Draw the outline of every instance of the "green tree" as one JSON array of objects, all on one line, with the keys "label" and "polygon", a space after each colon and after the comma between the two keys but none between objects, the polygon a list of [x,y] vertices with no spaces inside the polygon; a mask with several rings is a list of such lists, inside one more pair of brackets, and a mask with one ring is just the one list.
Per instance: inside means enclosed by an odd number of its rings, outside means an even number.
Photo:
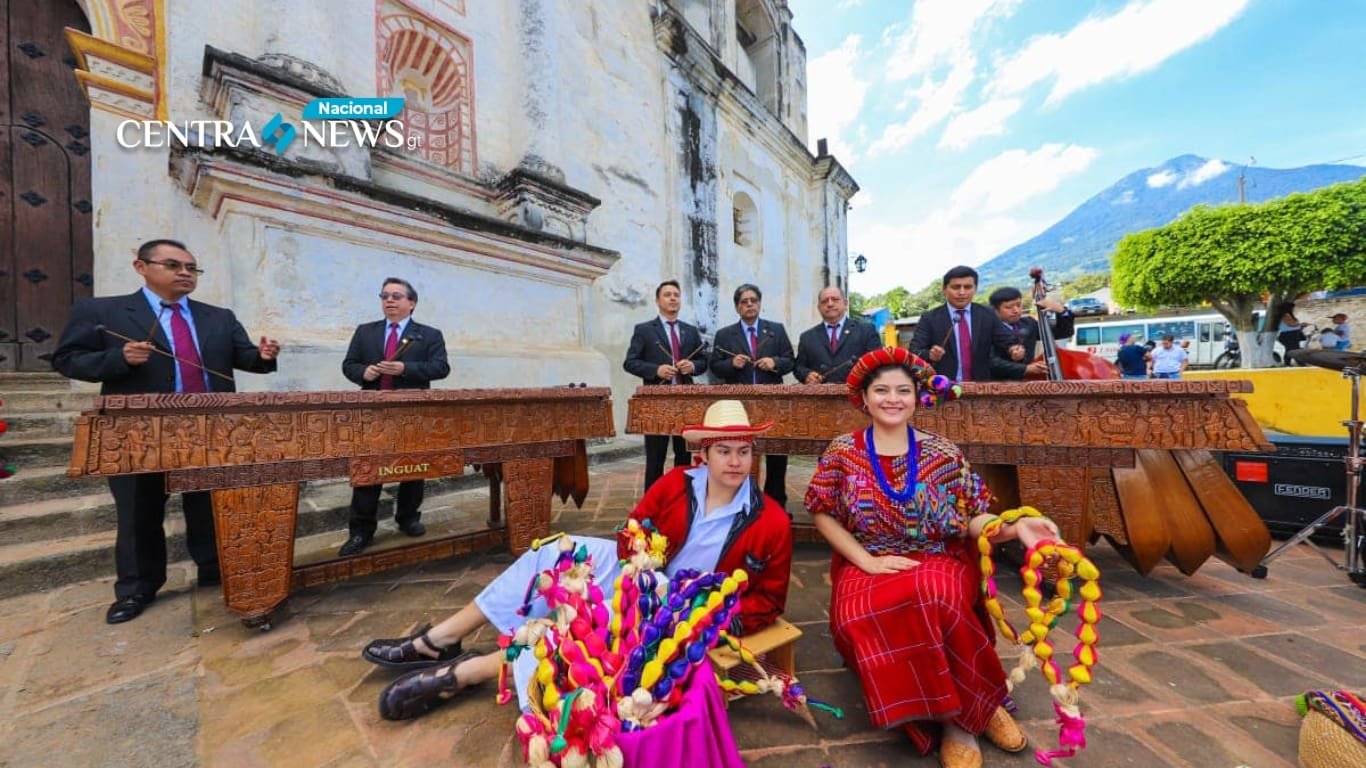
[{"label": "green tree", "polygon": [[1095,291],[1110,285],[1112,276],[1108,272],[1085,273],[1063,285],[1062,294],[1064,300],[1075,298]]},{"label": "green tree", "polygon": [[1256,339],[1253,314],[1265,296],[1270,309],[1312,290],[1344,288],[1366,282],[1366,183],[1366,179],[1253,205],[1197,206],[1169,225],[1125,236],[1118,245],[1112,260],[1114,296],[1122,303],[1150,307],[1208,302],[1227,319],[1238,334],[1245,367],[1269,364],[1275,338],[1270,332]]}]

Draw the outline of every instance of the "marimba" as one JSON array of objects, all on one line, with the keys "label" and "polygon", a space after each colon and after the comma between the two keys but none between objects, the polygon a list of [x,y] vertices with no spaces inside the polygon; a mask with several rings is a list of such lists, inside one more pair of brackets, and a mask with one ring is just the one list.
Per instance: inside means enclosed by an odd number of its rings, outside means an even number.
[{"label": "marimba", "polygon": [[[69,477],[166,472],[168,492],[211,491],[225,604],[250,626],[268,627],[272,610],[292,592],[315,585],[418,562],[506,545],[516,554],[549,531],[551,492],[581,500],[588,490],[584,440],[615,435],[609,388],[567,388],[119,395],[101,397],[77,419]],[[497,502],[491,505],[487,530],[426,540],[405,547],[294,567],[294,541],[300,482],[347,476],[353,486],[462,474],[466,464],[482,465],[504,481],[507,522],[501,521]]]},{"label": "marimba", "polygon": [[[1115,381],[964,383],[964,398],[933,409],[916,409],[915,427],[946,436],[959,445],[990,487],[1001,510],[1027,503],[1057,521],[1067,541],[1084,543],[1106,538],[1142,573],[1148,573],[1164,556],[1190,575],[1210,556],[1218,556],[1243,571],[1254,569],[1271,544],[1268,529],[1222,470],[1210,450],[1265,451],[1273,448],[1241,400],[1229,395],[1252,390],[1247,381]],[[753,385],[640,387],[629,401],[627,433],[678,434],[680,425],[701,422],[706,406],[722,397],[742,400],[753,422],[774,421],[774,428],[756,441],[757,451],[791,455],[820,455],[832,437],[866,427],[868,417],[852,408],[843,384],[752,386]],[[797,525],[796,540],[820,540],[812,525]]]}]

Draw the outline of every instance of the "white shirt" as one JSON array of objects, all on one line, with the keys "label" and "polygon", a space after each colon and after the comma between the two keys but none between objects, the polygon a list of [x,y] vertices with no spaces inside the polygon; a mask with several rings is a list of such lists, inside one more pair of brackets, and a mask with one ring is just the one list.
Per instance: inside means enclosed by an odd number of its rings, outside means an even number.
[{"label": "white shirt", "polygon": [[1181,364],[1187,360],[1189,356],[1186,350],[1175,344],[1170,348],[1166,348],[1164,344],[1160,344],[1151,351],[1152,359],[1152,369],[1154,373],[1176,373],[1181,371]]}]

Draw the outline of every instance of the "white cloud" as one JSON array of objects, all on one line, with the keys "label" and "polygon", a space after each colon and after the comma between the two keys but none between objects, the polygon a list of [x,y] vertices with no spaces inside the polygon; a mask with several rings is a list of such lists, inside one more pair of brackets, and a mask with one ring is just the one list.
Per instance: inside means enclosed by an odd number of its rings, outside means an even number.
[{"label": "white cloud", "polygon": [[837,10],[844,10],[856,8],[861,6],[864,0],[840,0],[835,6]]},{"label": "white cloud", "polygon": [[884,76],[888,83],[911,82],[898,107],[914,110],[908,119],[885,126],[880,136],[868,150],[871,156],[901,149],[960,111],[976,75],[977,59],[973,49],[973,35],[993,18],[1008,16],[1020,0],[919,0],[914,6],[908,26],[884,33],[884,41],[890,49]]},{"label": "white cloud", "polygon": [[1178,189],[1199,185],[1224,173],[1231,167],[1218,159],[1211,159],[1193,171],[1186,175],[1178,185]]},{"label": "white cloud", "polygon": [[947,124],[938,144],[938,148],[963,149],[980,137],[1004,135],[1006,122],[1023,106],[1021,100],[1013,98],[991,100],[974,110],[954,115]]},{"label": "white cloud", "polygon": [[1096,149],[1074,145],[1047,144],[1032,152],[1009,150],[979,165],[962,181],[944,204],[911,223],[890,223],[895,220],[855,206],[850,215],[849,235],[851,251],[864,254],[869,260],[868,272],[852,277],[854,290],[875,294],[900,284],[917,291],[957,264],[977,265],[1051,226],[1054,220],[1022,216],[1014,209],[1037,196],[1054,189],[1064,180],[1087,168],[1098,154]]},{"label": "white cloud", "polygon": [[1146,183],[1151,188],[1159,188],[1164,187],[1176,182],[1180,177],[1180,175],[1170,170],[1164,170],[1147,177]]},{"label": "white cloud", "polygon": [[1066,178],[1085,170],[1098,155],[1097,149],[1088,147],[1053,143],[1044,145],[1033,152],[1017,149],[1004,152],[976,167],[949,197],[950,210],[961,212],[966,216],[1001,213],[1016,207],[1034,197],[1053,190]]},{"label": "white cloud", "polygon": [[844,138],[845,131],[857,117],[863,106],[869,84],[856,75],[855,68],[860,56],[860,36],[850,34],[840,46],[819,56],[808,64],[809,134],[813,148],[817,139],[829,138],[831,152],[848,165],[856,160],[856,152]]},{"label": "white cloud", "polygon": [[1018,95],[1040,82],[1054,82],[1046,102],[1053,105],[1074,93],[1109,80],[1127,77],[1156,68],[1167,59],[1212,36],[1239,16],[1251,0],[1135,0],[1113,15],[1088,18],[1066,33],[1045,35],[1035,38],[1023,49],[998,67],[990,92],[998,96]]}]

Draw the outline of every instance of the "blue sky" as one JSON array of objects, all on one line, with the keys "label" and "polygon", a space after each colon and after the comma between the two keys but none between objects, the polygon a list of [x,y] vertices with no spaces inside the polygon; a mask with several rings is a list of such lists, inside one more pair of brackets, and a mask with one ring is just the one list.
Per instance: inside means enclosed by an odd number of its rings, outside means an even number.
[{"label": "blue sky", "polygon": [[[823,137],[861,186],[849,216],[850,249],[869,258],[868,272],[851,276],[852,290],[873,294],[901,284],[916,291],[956,263],[978,264],[1044,230],[1082,202],[1127,174],[1188,152],[1235,165],[1255,160],[1262,167],[1288,167],[1336,161],[1366,166],[1366,0],[788,0],[808,54],[809,144]],[[1235,184],[1236,173],[1223,173],[1205,182]]]}]

